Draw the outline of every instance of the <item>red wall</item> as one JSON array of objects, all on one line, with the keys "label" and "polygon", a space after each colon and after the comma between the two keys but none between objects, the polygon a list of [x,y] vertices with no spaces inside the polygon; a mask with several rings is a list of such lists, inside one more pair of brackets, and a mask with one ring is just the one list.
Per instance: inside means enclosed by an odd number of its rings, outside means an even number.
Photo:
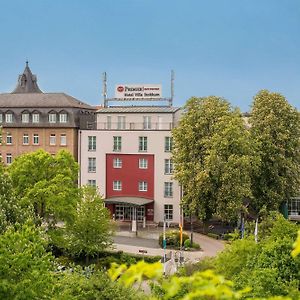
[{"label": "red wall", "polygon": [[[106,154],[106,198],[127,196],[147,198],[150,199],[154,199],[154,155],[140,154]],[[138,190],[138,185],[139,181],[146,181],[148,184],[148,188],[147,192],[142,192]],[[144,158],[148,159],[148,169],[139,169],[139,158]],[[113,181],[120,180],[122,183],[122,191],[113,191]],[[113,158],[118,158],[122,159],[122,168],[113,168]]]}]

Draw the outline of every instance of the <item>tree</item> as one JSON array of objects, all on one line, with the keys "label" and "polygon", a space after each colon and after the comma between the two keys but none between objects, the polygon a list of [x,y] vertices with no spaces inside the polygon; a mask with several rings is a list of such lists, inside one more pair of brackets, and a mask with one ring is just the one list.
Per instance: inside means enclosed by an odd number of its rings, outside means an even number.
[{"label": "tree", "polygon": [[31,224],[29,222],[18,228],[10,228],[0,236],[0,299],[48,299],[50,298],[53,281],[52,280],[51,270],[53,270],[52,257],[45,249],[46,241],[40,231]]},{"label": "tree", "polygon": [[109,212],[107,208],[105,208],[103,199],[99,195],[96,188],[87,186],[82,188],[82,197],[77,206],[74,222],[68,224],[66,230],[69,250],[75,255],[86,254],[87,263],[89,257],[97,254],[105,249],[112,244],[112,226]]},{"label": "tree", "polygon": [[208,218],[214,213],[226,220],[235,219],[242,208],[243,200],[247,197],[251,197],[251,173],[256,161],[249,134],[239,111],[232,108],[226,100],[212,96],[204,98],[191,98],[185,106],[185,112],[177,127],[173,130],[174,144],[173,156],[175,167],[175,177],[183,187],[183,197],[182,201],[183,207],[203,219]]},{"label": "tree", "polygon": [[21,198],[23,202],[32,207],[36,218],[46,222],[49,225],[56,224],[58,220],[67,221],[72,221],[79,195],[78,194],[77,180],[78,174],[78,166],[71,154],[65,151],[60,151],[55,157],[43,150],[38,151],[17,157],[9,168],[9,173],[11,177],[13,188],[15,189],[17,196]]},{"label": "tree", "polygon": [[265,206],[268,210],[279,209],[280,205],[299,193],[300,179],[300,119],[299,112],[289,104],[285,97],[277,93],[272,93],[266,90],[262,90],[255,96],[251,112],[251,116],[249,121],[251,125],[251,135],[257,146],[261,164],[259,171],[253,173],[253,184],[254,204],[258,211]]}]

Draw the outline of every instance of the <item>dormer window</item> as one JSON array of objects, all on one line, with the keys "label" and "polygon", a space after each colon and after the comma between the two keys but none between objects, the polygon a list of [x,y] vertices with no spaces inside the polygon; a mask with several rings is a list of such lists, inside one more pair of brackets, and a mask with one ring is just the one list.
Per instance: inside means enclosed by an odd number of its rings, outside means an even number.
[{"label": "dormer window", "polygon": [[9,112],[5,114],[5,122],[8,123],[12,123],[13,121],[13,114]]},{"label": "dormer window", "polygon": [[35,111],[32,115],[32,122],[35,123],[39,123],[40,114],[36,112]]},{"label": "dormer window", "polygon": [[52,112],[51,113],[50,112],[48,116],[49,118],[49,123],[56,123],[56,113]]},{"label": "dormer window", "polygon": [[29,123],[29,113],[28,112],[24,112],[23,114],[22,112],[22,123]]},{"label": "dormer window", "polygon": [[68,119],[68,117],[67,113],[63,112],[62,111],[59,115],[59,122],[62,123],[67,123]]}]

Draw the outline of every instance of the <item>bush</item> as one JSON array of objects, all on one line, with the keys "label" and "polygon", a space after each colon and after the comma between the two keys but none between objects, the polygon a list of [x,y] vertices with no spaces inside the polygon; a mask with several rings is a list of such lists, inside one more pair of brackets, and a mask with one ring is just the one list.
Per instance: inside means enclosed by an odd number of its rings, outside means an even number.
[{"label": "bush", "polygon": [[[179,230],[174,230],[170,231],[167,231],[166,234],[166,245],[170,247],[174,247],[179,248],[180,246],[180,234]],[[182,243],[184,244],[185,241],[189,238],[187,234],[183,232],[182,237]],[[159,237],[159,244],[162,248],[163,246],[163,232]]]},{"label": "bush", "polygon": [[220,238],[218,234],[212,233],[207,233],[207,237],[208,236],[215,239],[219,239]]},{"label": "bush", "polygon": [[190,239],[186,239],[188,240],[185,240],[184,244],[184,248],[200,249],[200,245],[197,243],[193,243],[192,245]]}]

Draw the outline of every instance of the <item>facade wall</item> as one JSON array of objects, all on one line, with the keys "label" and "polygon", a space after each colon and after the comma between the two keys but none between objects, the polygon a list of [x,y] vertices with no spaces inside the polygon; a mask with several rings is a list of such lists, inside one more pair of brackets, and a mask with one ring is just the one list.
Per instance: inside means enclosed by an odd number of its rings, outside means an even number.
[{"label": "facade wall", "polygon": [[[35,151],[39,149],[43,149],[48,152],[55,155],[58,151],[63,149],[69,151],[77,160],[78,146],[78,138],[77,129],[73,128],[2,128],[2,142],[0,146],[0,151],[2,158],[3,162],[6,163],[7,154],[11,154],[12,160],[18,156],[22,154]],[[55,133],[56,141],[56,145],[50,145],[50,135]],[[61,145],[61,135],[66,135],[66,145]],[[28,135],[28,144],[23,144],[23,139],[24,135]],[[38,144],[34,144],[34,135],[38,135]],[[7,144],[7,136],[11,136],[12,142],[11,144]]]},{"label": "facade wall", "polygon": [[[180,192],[178,183],[172,178],[172,174],[165,174],[165,159],[171,159],[171,152],[165,152],[165,137],[171,137],[171,130],[136,130],[132,131],[112,130],[81,130],[79,133],[79,162],[81,166],[80,179],[80,185],[88,184],[88,180],[95,180],[100,192],[104,197],[111,194],[107,189],[106,179],[107,169],[112,167],[107,165],[107,157],[112,157],[115,155],[131,155],[136,158],[142,155],[149,155],[153,156],[154,164],[153,178],[154,186],[154,202],[153,206],[154,212],[154,221],[157,222],[163,221],[164,215],[164,204],[173,205],[173,222],[179,223],[180,217],[180,212],[179,208],[180,200]],[[139,136],[147,137],[148,150],[144,152],[139,152]],[[165,182],[173,182],[173,196],[165,198],[164,191]],[[113,151],[113,146],[114,136],[120,136],[122,140],[122,144],[121,151],[117,152]],[[96,150],[89,152],[88,145],[88,136],[96,136]],[[95,172],[88,172],[88,158],[96,158],[96,168]],[[132,166],[129,166],[122,176],[126,176],[131,173]],[[153,209],[150,206],[146,208]]]}]

